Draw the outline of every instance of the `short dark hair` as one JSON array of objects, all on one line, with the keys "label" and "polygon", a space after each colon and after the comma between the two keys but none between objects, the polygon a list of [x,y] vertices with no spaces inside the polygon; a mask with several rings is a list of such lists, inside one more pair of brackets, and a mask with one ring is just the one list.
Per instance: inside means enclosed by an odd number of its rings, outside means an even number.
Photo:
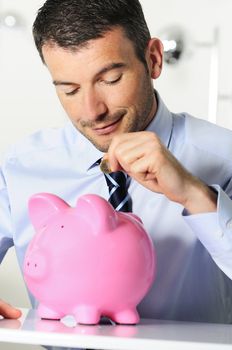
[{"label": "short dark hair", "polygon": [[47,0],[39,10],[33,26],[33,34],[35,43],[43,62],[44,62],[42,51],[43,44],[55,44],[63,48],[75,51],[79,47],[84,46],[89,40],[103,37],[105,33],[116,27],[121,27],[134,46],[137,57],[141,61],[146,65],[145,56],[145,50],[151,36],[145,20],[141,5],[138,0]]}]

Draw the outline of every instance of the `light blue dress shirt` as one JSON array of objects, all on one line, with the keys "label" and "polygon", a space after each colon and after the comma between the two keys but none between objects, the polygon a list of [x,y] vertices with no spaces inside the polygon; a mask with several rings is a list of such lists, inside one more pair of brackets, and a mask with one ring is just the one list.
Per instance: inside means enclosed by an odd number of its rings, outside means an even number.
[{"label": "light blue dress shirt", "polygon": [[[158,110],[155,117],[147,129],[155,132],[174,155],[189,171],[214,188],[218,193],[217,213],[209,213],[193,215],[187,215],[182,206],[170,201],[161,194],[154,193],[142,186],[132,179],[129,190],[133,203],[134,213],[140,216],[155,245],[157,256],[157,275],[154,285],[139,306],[139,312],[142,317],[167,319],[232,323],[232,202],[230,198],[232,194],[232,132],[186,114],[172,114],[158,95]],[[98,166],[91,167],[103,154],[98,150],[68,122],[64,128],[39,131],[11,148],[5,157],[1,170],[0,185],[0,262],[11,245],[15,245],[19,266],[22,267],[25,251],[34,231],[28,217],[27,204],[31,195],[40,192],[49,192],[60,196],[73,207],[78,197],[87,193],[96,193],[108,199],[108,190],[105,179]],[[35,305],[32,295],[31,302]]]}]

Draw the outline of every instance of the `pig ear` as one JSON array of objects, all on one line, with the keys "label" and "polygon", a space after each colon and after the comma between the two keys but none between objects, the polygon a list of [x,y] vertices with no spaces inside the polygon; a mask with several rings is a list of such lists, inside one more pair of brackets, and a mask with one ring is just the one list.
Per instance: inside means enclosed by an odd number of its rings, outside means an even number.
[{"label": "pig ear", "polygon": [[68,208],[69,206],[66,202],[59,197],[55,195],[48,193],[39,193],[34,195],[29,199],[28,206],[29,212],[29,216],[33,225],[35,229],[39,229],[46,225],[46,223],[50,218],[53,215],[63,211],[63,210]]},{"label": "pig ear", "polygon": [[86,218],[88,222],[92,225],[94,235],[95,234],[102,234],[107,233],[115,229],[117,225],[118,218],[117,213],[108,201],[103,198],[97,195],[91,194],[87,194],[89,195],[84,195],[79,198],[75,210],[77,215],[81,215],[82,217]]}]

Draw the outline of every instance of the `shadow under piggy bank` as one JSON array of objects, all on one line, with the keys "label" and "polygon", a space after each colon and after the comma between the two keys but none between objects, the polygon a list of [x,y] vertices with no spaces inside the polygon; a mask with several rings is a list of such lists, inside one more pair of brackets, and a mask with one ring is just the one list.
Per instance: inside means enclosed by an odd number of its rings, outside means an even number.
[{"label": "shadow under piggy bank", "polygon": [[36,232],[26,251],[23,270],[25,280],[30,291],[39,302],[38,313],[41,318],[52,319],[60,319],[66,315],[73,315],[77,323],[86,324],[95,324],[99,323],[101,316],[106,316],[120,324],[135,324],[139,322],[139,316],[136,308],[148,291],[154,281],[156,266],[155,253],[152,241],[146,232],[140,219],[135,214],[118,212],[102,197],[91,194],[80,196],[75,207],[71,207],[62,199],[52,194],[46,193],[41,193],[32,196],[29,201],[29,216]]},{"label": "shadow under piggy bank", "polygon": [[61,322],[52,320],[45,320],[37,319],[35,326],[36,331],[46,332],[50,333],[50,332],[80,335],[86,335],[91,336],[89,335],[101,336],[99,335],[109,336],[126,337],[130,338],[137,335],[137,331],[136,327],[129,325],[116,325],[108,324],[88,325],[82,325],[78,324],[70,326],[69,321],[66,320]]}]

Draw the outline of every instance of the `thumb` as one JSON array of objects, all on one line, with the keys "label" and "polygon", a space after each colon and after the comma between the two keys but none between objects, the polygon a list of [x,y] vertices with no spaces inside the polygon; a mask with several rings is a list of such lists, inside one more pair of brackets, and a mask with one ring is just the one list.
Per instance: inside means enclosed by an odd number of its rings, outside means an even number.
[{"label": "thumb", "polygon": [[9,304],[0,299],[0,316],[4,316],[2,317],[10,319],[15,319],[19,318],[22,314],[20,310],[15,308]]}]

